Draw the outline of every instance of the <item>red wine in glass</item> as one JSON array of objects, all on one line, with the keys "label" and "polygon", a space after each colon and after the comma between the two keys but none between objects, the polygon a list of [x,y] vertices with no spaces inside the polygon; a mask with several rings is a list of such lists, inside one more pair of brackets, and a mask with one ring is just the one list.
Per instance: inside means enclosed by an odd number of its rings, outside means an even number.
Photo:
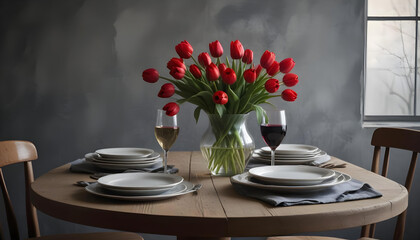
[{"label": "red wine in glass", "polygon": [[266,125],[261,125],[260,127],[261,133],[265,142],[271,149],[272,150],[274,150],[279,146],[286,134],[287,126],[285,125],[270,124]]},{"label": "red wine in glass", "polygon": [[287,129],[285,111],[283,110],[277,110],[275,111],[267,111],[263,116],[262,123],[260,126],[260,130],[263,138],[266,144],[270,147],[271,151],[271,165],[274,166],[275,164],[275,150],[281,143],[286,134]]}]

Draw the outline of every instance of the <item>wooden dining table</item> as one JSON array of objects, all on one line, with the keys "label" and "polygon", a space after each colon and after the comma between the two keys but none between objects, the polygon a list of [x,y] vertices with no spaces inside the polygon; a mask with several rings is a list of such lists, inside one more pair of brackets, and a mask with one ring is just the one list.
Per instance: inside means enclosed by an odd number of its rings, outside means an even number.
[{"label": "wooden dining table", "polygon": [[[408,201],[408,194],[405,187],[391,180],[349,163],[338,171],[349,174],[353,178],[369,184],[384,196],[378,198],[341,202],[337,203],[276,207],[255,199],[242,196],[235,191],[228,177],[212,176],[207,168],[206,162],[199,151],[187,152],[170,152],[168,163],[176,166],[179,170],[178,174],[190,182],[202,184],[202,188],[196,193],[191,193],[163,200],[143,202],[132,202],[105,198],[91,194],[81,187],[73,185],[78,181],[91,181],[89,174],[69,172],[70,164],[63,165],[44,174],[33,182],[31,188],[31,200],[37,209],[54,217],[76,223],[97,227],[136,232],[169,235],[175,235],[180,239],[228,239],[232,237],[249,237],[286,235],[298,233],[323,231],[355,227],[382,221],[393,217],[404,211],[407,207]],[[344,160],[332,157],[332,161],[340,163]]]}]

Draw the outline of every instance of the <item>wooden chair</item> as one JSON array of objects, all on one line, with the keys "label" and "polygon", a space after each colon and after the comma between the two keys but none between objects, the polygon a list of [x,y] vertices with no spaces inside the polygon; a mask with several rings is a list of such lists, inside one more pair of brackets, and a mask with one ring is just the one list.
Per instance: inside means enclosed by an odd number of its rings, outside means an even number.
[{"label": "wooden chair", "polygon": [[[135,233],[125,232],[108,232],[79,234],[69,234],[55,235],[40,237],[39,227],[36,209],[31,203],[29,194],[30,186],[34,179],[32,165],[32,161],[37,160],[37,151],[35,147],[31,142],[25,141],[0,141],[0,186],[2,191],[6,212],[8,225],[9,227],[10,238],[16,240],[20,239],[17,221],[8,192],[2,171],[2,167],[13,164],[20,163],[24,163],[26,212],[28,232],[29,239],[46,240],[68,240],[72,239],[85,240],[89,239],[102,240],[109,240],[113,239],[124,240],[140,240],[144,239]],[[0,228],[0,239],[4,239],[3,233]]]},{"label": "wooden chair", "polygon": [[[410,164],[406,178],[405,186],[409,193],[411,188],[414,176],[416,165],[417,156],[420,151],[420,131],[411,129],[393,128],[378,128],[373,132],[371,143],[374,147],[374,152],[371,170],[374,172],[379,174],[380,155],[381,147],[385,147],[385,151],[381,175],[386,177],[388,172],[390,148],[393,148],[410,151],[412,152]],[[407,210],[399,214],[395,230],[393,240],[402,240],[404,235],[405,222]],[[297,236],[295,237],[272,237],[266,239],[268,240],[337,240],[341,238],[322,237]],[[360,240],[367,240],[374,239],[375,224],[363,226]]]}]

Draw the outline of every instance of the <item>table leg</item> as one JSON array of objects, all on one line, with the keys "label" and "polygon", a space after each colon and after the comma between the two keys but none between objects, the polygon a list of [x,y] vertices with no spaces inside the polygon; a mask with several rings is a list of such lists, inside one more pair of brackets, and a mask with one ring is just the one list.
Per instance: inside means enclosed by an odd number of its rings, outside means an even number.
[{"label": "table leg", "polygon": [[181,236],[177,236],[177,240],[229,240],[232,238],[228,237],[191,237]]}]

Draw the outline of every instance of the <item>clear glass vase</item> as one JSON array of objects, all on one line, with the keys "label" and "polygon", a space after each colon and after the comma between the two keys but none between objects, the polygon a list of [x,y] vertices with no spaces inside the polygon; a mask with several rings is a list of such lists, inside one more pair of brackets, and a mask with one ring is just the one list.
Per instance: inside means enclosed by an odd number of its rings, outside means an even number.
[{"label": "clear glass vase", "polygon": [[212,175],[227,176],[232,176],[244,172],[246,166],[255,148],[254,140],[248,132],[245,124],[249,114],[225,114],[221,117],[217,114],[208,114],[209,121],[209,125],[201,140],[200,145],[201,152],[207,161],[209,170],[211,171]]}]

